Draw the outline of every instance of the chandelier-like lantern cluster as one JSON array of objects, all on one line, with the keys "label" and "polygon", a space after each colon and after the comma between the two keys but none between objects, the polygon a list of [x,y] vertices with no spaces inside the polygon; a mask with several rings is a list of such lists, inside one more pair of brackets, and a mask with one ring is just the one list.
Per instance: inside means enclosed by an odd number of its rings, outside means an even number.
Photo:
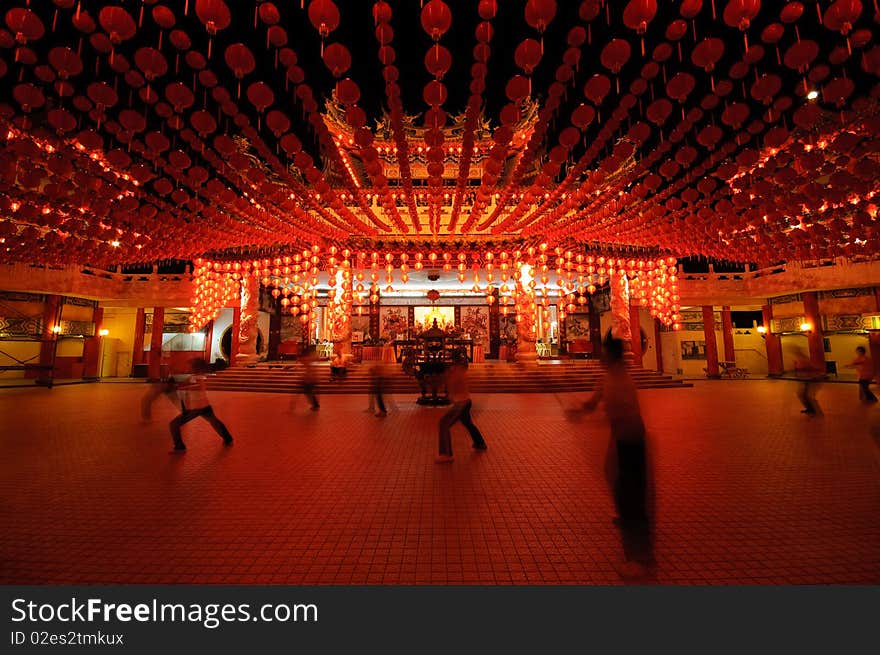
[{"label": "chandelier-like lantern cluster", "polygon": [[209,322],[215,319],[222,308],[238,300],[240,292],[242,275],[244,270],[240,262],[207,262],[198,258],[194,263],[191,310],[189,321],[191,330],[195,331],[200,329]]},{"label": "chandelier-like lantern cluster", "polygon": [[[610,254],[589,253],[541,244],[511,251],[462,252],[354,252],[331,245],[325,252],[317,244],[294,254],[258,260],[233,262],[206,262],[198,259],[194,272],[192,324],[196,330],[215,317],[219,309],[232,303],[243,276],[252,275],[279,301],[284,312],[294,315],[314,333],[320,285],[326,284],[328,326],[334,339],[344,339],[350,330],[351,315],[364,315],[367,305],[378,303],[382,294],[394,293],[396,285],[406,288],[412,271],[432,270],[455,271],[462,286],[470,279],[474,296],[484,296],[488,305],[498,304],[502,315],[516,314],[518,323],[525,321],[536,334],[539,320],[545,331],[550,328],[551,304],[557,305],[559,321],[587,305],[589,296],[620,275],[628,279],[632,303],[649,308],[652,316],[673,329],[680,329],[676,258],[670,257],[627,259]],[[326,273],[326,282],[319,282],[319,274]]]}]

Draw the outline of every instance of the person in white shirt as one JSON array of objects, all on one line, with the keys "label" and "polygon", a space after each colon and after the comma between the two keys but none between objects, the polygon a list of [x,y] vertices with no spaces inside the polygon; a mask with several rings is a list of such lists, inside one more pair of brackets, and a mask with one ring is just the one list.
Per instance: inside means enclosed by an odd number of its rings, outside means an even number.
[{"label": "person in white shirt", "polygon": [[170,426],[174,447],[172,453],[182,453],[186,451],[186,446],[182,439],[181,427],[195,418],[202,417],[206,419],[223,440],[225,446],[233,444],[233,438],[224,423],[214,415],[213,409],[209,402],[206,391],[206,382],[205,377],[210,368],[204,359],[198,358],[191,361],[191,374],[186,374],[174,377],[175,385],[181,405],[181,413],[171,421]]}]

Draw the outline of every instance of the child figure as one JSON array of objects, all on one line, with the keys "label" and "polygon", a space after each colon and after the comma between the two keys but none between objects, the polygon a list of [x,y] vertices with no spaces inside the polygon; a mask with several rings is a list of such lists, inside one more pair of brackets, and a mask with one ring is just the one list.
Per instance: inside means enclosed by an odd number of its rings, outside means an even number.
[{"label": "child figure", "polygon": [[196,418],[201,417],[205,418],[223,440],[225,446],[233,444],[233,439],[225,424],[216,417],[206,395],[206,376],[209,371],[209,367],[206,361],[200,357],[191,361],[191,373],[179,376],[174,376],[174,381],[181,405],[181,414],[171,421],[170,426],[174,447],[172,453],[183,453],[187,450],[182,438],[181,429],[183,425]]}]

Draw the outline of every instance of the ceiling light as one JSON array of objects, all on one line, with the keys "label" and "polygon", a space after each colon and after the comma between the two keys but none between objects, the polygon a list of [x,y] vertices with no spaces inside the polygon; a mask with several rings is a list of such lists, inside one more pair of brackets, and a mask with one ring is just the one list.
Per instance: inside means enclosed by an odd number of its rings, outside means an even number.
[{"label": "ceiling light", "polygon": [[819,94],[817,90],[812,90],[808,92],[807,96],[806,96],[808,100],[812,101],[817,99]]}]

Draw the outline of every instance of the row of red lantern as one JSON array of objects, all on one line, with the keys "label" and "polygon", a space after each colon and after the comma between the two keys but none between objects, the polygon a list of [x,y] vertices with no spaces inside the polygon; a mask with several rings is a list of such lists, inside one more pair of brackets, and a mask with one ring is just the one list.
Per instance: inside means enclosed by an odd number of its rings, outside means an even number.
[{"label": "row of red lantern", "polygon": [[423,91],[423,96],[430,108],[426,113],[424,123],[425,128],[424,139],[428,147],[426,153],[428,177],[427,181],[429,230],[434,235],[438,234],[440,225],[440,207],[445,155],[443,146],[446,115],[442,107],[447,97],[447,91],[442,81],[451,66],[452,58],[450,51],[438,42],[451,26],[452,16],[448,5],[442,0],[430,0],[421,9],[421,21],[424,31],[431,37],[433,44],[426,53],[424,61],[426,69],[435,78],[426,84]]},{"label": "row of red lantern", "polygon": [[[75,261],[85,250],[112,249],[116,252],[98,252],[94,264],[105,263],[110,257],[130,257],[129,262],[175,256],[165,248],[172,245],[147,234],[152,234],[159,218],[172,209],[160,202],[141,205],[138,200],[138,183],[125,173],[116,171],[111,163],[98,152],[88,152],[79,142],[35,137],[7,124],[3,132],[5,137],[2,159],[8,163],[4,177],[5,198],[10,199],[12,221],[5,224],[8,254],[12,258],[38,254],[27,250],[37,248],[51,261]],[[210,242],[222,243],[222,224],[219,231],[201,225],[195,235],[204,238],[213,233]],[[40,183],[34,187],[27,181],[32,177]],[[181,230],[172,230],[170,236]]]},{"label": "row of red lantern", "polygon": [[[409,154],[409,145],[404,131],[403,110],[400,87],[398,83],[399,71],[395,65],[396,54],[391,44],[393,39],[393,30],[390,25],[392,10],[388,3],[381,0],[373,4],[373,11],[376,38],[380,45],[377,55],[383,67],[383,78],[385,82],[385,93],[389,108],[392,133],[395,143],[395,153],[397,157],[400,183],[413,229],[416,233],[422,231],[418,208],[415,203]],[[396,207],[396,199],[392,193],[392,198]]]},{"label": "row of red lantern", "polygon": [[[90,95],[96,102],[98,106],[102,108],[115,103],[115,97],[106,85],[100,83],[90,87]],[[176,84],[169,86],[168,94],[170,99],[178,104],[175,106],[182,107],[192,102],[186,98],[188,94],[191,97],[182,85]],[[99,122],[102,120],[100,114],[94,118]],[[63,121],[59,118],[56,124],[63,125]],[[56,57],[56,59],[64,60],[63,57]],[[171,95],[172,89],[176,95]],[[126,80],[133,79],[127,76]],[[125,117],[121,114],[124,123]],[[133,112],[129,112],[133,115],[136,116]],[[195,118],[193,123],[196,123]],[[175,201],[180,203],[180,200]]]},{"label": "row of red lantern", "polygon": [[[723,42],[717,39],[706,39],[695,48],[693,55],[694,63],[699,65],[710,71],[723,52]],[[670,96],[680,101],[686,98],[693,85],[693,78],[687,74],[678,74],[667,84],[667,90]],[[766,75],[758,79],[752,89],[752,96],[757,99],[770,98],[779,84],[771,84],[778,77],[771,75]],[[655,61],[664,61],[670,51],[668,44],[661,44],[655,51],[654,57]],[[803,66],[804,59],[797,57],[793,51],[790,58],[792,66],[797,68]],[[679,29],[674,34],[668,29],[666,38],[680,38],[682,33]],[[747,56],[750,61],[755,62],[760,58],[753,47],[752,52]],[[777,30],[776,41],[782,33]],[[649,70],[647,66],[643,71],[643,75]],[[730,111],[732,120],[734,114]],[[718,128],[711,128],[717,131]],[[684,6],[682,10],[684,16]],[[687,15],[691,18],[692,14]]]},{"label": "row of red lantern", "polygon": [[[676,81],[675,80],[674,78],[670,83],[669,87],[670,86],[672,86],[672,83]],[[712,129],[717,131],[719,129],[717,128],[712,128]],[[670,92],[674,95],[675,95],[675,92]],[[719,136],[720,135],[720,131],[718,131]],[[706,144],[711,146],[711,143],[708,144]],[[723,117],[726,119],[726,116]],[[644,70],[643,73],[644,75]],[[690,118],[690,113],[689,116]],[[693,122],[692,120],[691,122]],[[706,129],[708,129],[707,127]]]},{"label": "row of red lantern", "polygon": [[467,103],[461,141],[461,153],[448,229],[448,233],[455,233],[461,209],[463,195],[467,187],[467,181],[474,152],[474,138],[483,102],[483,94],[486,88],[486,78],[488,74],[488,61],[491,54],[490,44],[494,34],[492,21],[497,13],[497,2],[493,0],[482,0],[478,5],[478,13],[481,19],[475,30],[475,36],[478,43],[474,49],[474,63],[471,67],[471,81],[469,87],[470,94]]},{"label": "row of red lantern", "polygon": [[[539,112],[539,119],[522,155],[494,210],[476,229],[483,230],[494,224],[499,218],[504,207],[513,196],[515,189],[520,187],[524,175],[533,169],[535,157],[542,146],[547,132],[560,107],[568,85],[574,83],[576,71],[579,67],[582,47],[588,36],[584,26],[574,26],[568,32],[566,38],[568,48],[564,51],[562,64],[557,68],[554,81],[548,89],[546,102]],[[562,150],[551,151],[553,156],[538,176],[531,189],[520,195],[517,206],[497,229],[498,234],[519,217],[518,212],[535,198],[534,188],[549,186],[550,179],[555,178],[564,159],[559,159]],[[578,125],[574,132],[567,130],[560,131],[560,143],[566,143],[565,156],[567,160],[569,151],[581,138],[581,134],[592,121],[595,114],[589,106],[580,106],[572,113],[572,122]],[[535,13],[528,4],[526,10],[527,18]],[[525,48],[522,43],[520,47],[527,51],[534,48]],[[545,18],[553,19],[548,13]],[[520,66],[528,65],[521,61]]]},{"label": "row of red lantern", "polygon": [[[746,223],[770,214],[783,218],[799,215],[804,201],[798,202],[796,193],[809,191],[816,199],[818,206],[829,200],[855,213],[856,207],[846,201],[851,198],[839,192],[850,187],[857,197],[866,198],[871,192],[871,182],[878,167],[877,156],[868,151],[857,157],[849,157],[845,154],[859,147],[858,132],[845,130],[840,133],[840,144],[830,154],[830,161],[837,161],[832,165],[825,161],[824,148],[816,148],[796,138],[785,142],[776,141],[764,151],[768,154],[759,158],[742,156],[746,151],[737,158],[747,172],[754,162],[762,162],[760,175],[743,177],[737,173],[739,165],[724,165],[719,170],[725,179],[732,179],[737,188],[725,186],[699,204],[678,210],[698,214],[703,222],[710,221],[717,216],[723,216],[726,223],[714,228],[717,234],[723,227],[728,232],[741,232]],[[801,174],[797,174],[798,167],[790,167],[791,157],[785,153],[794,150],[801,153],[812,152],[808,156],[812,163],[800,166]],[[785,200],[776,203],[772,182],[777,175],[783,184]],[[838,166],[842,167],[834,177],[834,184],[830,186],[818,185],[815,178],[828,178]],[[761,223],[761,237],[773,231],[774,225]],[[723,199],[723,195],[729,195],[731,191],[738,192],[730,198],[736,202],[735,206]],[[705,210],[710,208],[709,202],[714,203],[716,209],[702,218]],[[876,125],[866,125],[864,134],[871,134]],[[741,212],[742,219],[731,215],[731,209]],[[808,169],[817,171],[812,177],[803,175]],[[753,188],[742,187],[741,180],[750,185],[754,182]],[[784,254],[787,249],[784,242],[778,245]],[[858,122],[850,122],[850,128],[858,128]],[[719,198],[729,206],[725,209],[719,202]],[[750,248],[744,248],[743,255],[751,252]],[[873,112],[867,111],[868,121]],[[826,139],[818,139],[820,145]],[[840,161],[848,162],[845,167]],[[788,246],[796,245],[793,240]],[[776,233],[784,235],[785,230]]]}]

